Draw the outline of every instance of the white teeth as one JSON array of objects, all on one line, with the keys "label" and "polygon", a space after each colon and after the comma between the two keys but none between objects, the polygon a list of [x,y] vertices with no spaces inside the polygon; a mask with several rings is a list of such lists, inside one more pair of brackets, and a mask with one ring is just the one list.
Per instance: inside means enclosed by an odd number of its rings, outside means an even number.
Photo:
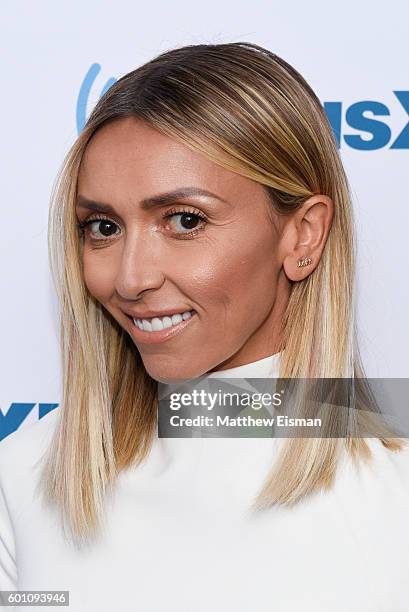
[{"label": "white teeth", "polygon": [[152,331],[152,326],[151,322],[146,319],[142,319],[143,329],[146,331]]},{"label": "white teeth", "polygon": [[164,328],[162,321],[158,318],[152,318],[151,323],[151,327],[152,331],[158,331]]},{"label": "white teeth", "polygon": [[176,314],[172,316],[172,324],[175,325],[181,322],[183,319],[181,314]]},{"label": "white teeth", "polygon": [[139,319],[133,318],[134,324],[138,326],[139,329],[150,332],[157,331],[167,328],[171,327],[178,324],[184,320],[186,320],[192,316],[192,311],[186,311],[180,314],[175,314],[171,316],[165,316],[161,318],[157,317],[154,317],[150,319]]}]

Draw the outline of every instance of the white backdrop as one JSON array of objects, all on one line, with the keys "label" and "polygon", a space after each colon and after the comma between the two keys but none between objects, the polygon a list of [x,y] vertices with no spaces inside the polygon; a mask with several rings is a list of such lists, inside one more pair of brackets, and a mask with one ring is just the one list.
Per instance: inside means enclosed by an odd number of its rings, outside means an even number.
[{"label": "white backdrop", "polygon": [[39,404],[58,404],[60,400],[57,306],[49,272],[47,254],[47,218],[50,193],[58,168],[81,123],[112,79],[116,79],[165,50],[187,44],[251,41],[270,49],[294,66],[309,82],[326,108],[340,111],[340,152],[352,187],[358,234],[358,321],[364,366],[369,377],[409,377],[408,199],[409,104],[408,35],[409,4],[404,0],[377,5],[367,0],[341,3],[252,0],[250,4],[209,0],[203,3],[174,0],[170,2],[101,1],[23,2],[16,0],[2,3],[1,18],[2,64],[2,177],[0,262],[1,266],[1,334],[0,439],[13,419],[27,415],[21,426],[39,418]]}]

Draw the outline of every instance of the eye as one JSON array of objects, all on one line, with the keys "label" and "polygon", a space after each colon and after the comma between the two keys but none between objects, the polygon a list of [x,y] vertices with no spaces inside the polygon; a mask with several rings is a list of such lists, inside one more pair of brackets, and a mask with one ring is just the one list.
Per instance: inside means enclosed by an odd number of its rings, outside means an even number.
[{"label": "eye", "polygon": [[[196,209],[191,210],[187,208],[179,209],[174,208],[168,211],[162,218],[170,221],[166,221],[166,229],[170,228],[174,236],[180,239],[185,239],[192,238],[204,229],[207,222],[207,217],[200,211]],[[118,232],[119,225],[104,215],[92,215],[84,221],[77,224],[82,236],[87,236],[91,241],[98,242],[105,242],[111,240]]]},{"label": "eye", "polygon": [[[97,241],[102,241],[109,240],[111,236],[115,235],[118,225],[111,220],[107,217],[103,216],[92,216],[86,220],[82,222],[78,222],[77,226],[80,230],[82,235],[85,235],[86,231],[90,233],[91,239]],[[99,232],[102,235],[102,239],[100,236],[99,238],[94,235]]]},{"label": "eye", "polygon": [[170,209],[163,218],[173,221],[168,225],[173,225],[176,231],[175,232],[179,237],[188,238],[196,235],[203,230],[206,224],[207,220],[206,216],[200,211],[196,209],[192,210],[186,208],[182,209]]}]

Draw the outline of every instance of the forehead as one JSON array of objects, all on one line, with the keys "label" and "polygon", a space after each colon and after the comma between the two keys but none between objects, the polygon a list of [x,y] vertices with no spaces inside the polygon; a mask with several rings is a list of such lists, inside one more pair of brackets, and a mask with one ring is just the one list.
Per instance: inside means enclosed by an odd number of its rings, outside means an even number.
[{"label": "forehead", "polygon": [[82,160],[78,181],[79,190],[83,195],[104,201],[108,199],[117,200],[139,197],[144,198],[156,193],[176,189],[182,185],[201,187],[213,191],[225,198],[248,195],[254,195],[255,190],[262,192],[262,187],[258,183],[231,171],[215,163],[199,152],[156,130],[144,122],[135,118],[126,118],[114,122],[99,129],[88,144]]}]

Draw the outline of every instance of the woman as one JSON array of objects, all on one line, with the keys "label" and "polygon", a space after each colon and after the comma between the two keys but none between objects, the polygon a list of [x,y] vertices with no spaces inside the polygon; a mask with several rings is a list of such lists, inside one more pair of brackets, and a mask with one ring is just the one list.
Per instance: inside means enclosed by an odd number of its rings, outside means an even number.
[{"label": "woman", "polygon": [[[251,43],[189,46],[168,51],[117,81],[99,101],[65,161],[50,209],[50,251],[52,271],[60,302],[63,391],[60,409],[5,441],[1,452],[0,581],[3,589],[69,590],[71,610],[168,610],[393,611],[408,610],[409,589],[404,581],[409,561],[407,528],[409,465],[407,447],[401,439],[380,436],[342,436],[340,424],[319,438],[268,439],[159,438],[157,434],[158,383],[167,391],[180,381],[217,378],[350,378],[363,385],[355,328],[353,219],[348,184],[326,116],[316,95],[298,72],[274,54]],[[353,410],[348,411],[348,432],[355,431]]]}]

